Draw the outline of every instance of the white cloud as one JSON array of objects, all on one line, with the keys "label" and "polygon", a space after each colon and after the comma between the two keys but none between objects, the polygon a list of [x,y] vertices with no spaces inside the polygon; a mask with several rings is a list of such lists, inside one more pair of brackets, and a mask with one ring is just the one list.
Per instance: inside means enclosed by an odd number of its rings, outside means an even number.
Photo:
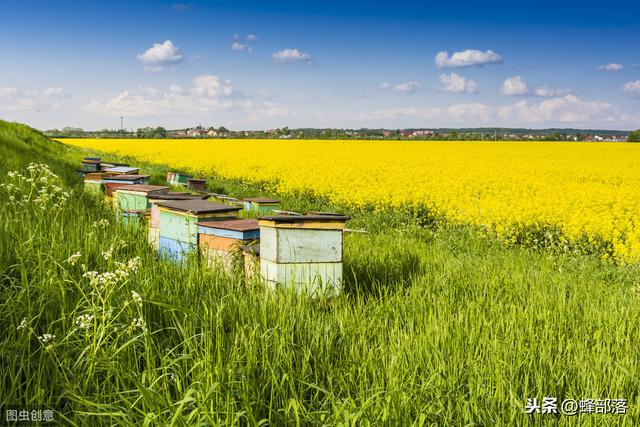
[{"label": "white cloud", "polygon": [[274,102],[264,101],[245,100],[239,103],[240,106],[243,112],[247,114],[248,121],[257,122],[262,121],[266,118],[278,118],[287,117],[293,115],[287,108],[285,108]]},{"label": "white cloud", "polygon": [[439,77],[441,88],[446,91],[456,93],[477,93],[478,86],[476,82],[470,79],[461,76],[456,73],[452,73],[450,74],[441,74]]},{"label": "white cloud", "polygon": [[194,78],[193,81],[192,93],[201,97],[209,97],[213,98],[222,96],[227,97],[231,96],[233,92],[233,88],[229,80],[222,80],[219,76],[208,74],[210,75],[201,75]]},{"label": "white cloud", "polygon": [[87,112],[104,116],[117,116],[122,115],[141,118],[148,117],[185,117],[191,119],[195,117],[210,118],[214,114],[220,117],[232,117],[236,119],[229,119],[229,123],[237,122],[241,118],[240,122],[249,122],[256,123],[295,115],[287,109],[274,101],[261,99],[254,99],[241,95],[237,95],[230,81],[223,79],[218,76],[209,74],[196,76],[188,87],[183,87],[175,84],[170,86],[168,90],[162,90],[152,87],[139,87],[133,90],[126,90],[107,100],[102,102],[94,100],[83,108]]},{"label": "white cloud", "polygon": [[391,88],[391,84],[388,82],[382,82],[378,87],[378,89],[383,90],[387,90]]},{"label": "white cloud", "polygon": [[252,48],[252,47],[247,44],[244,44],[239,42],[235,42],[231,44],[230,49],[237,51],[246,51],[251,52]]},{"label": "white cloud", "polygon": [[5,98],[13,97],[17,96],[18,92],[17,88],[9,86],[3,86],[5,87],[0,87],[0,97]]},{"label": "white cloud", "polygon": [[621,64],[615,63],[611,63],[609,64],[601,65],[597,67],[597,70],[604,71],[620,71],[625,67]]},{"label": "white cloud", "polygon": [[571,94],[560,97],[555,97],[532,103],[524,99],[514,104],[492,107],[482,103],[465,103],[455,104],[444,107],[410,107],[392,108],[369,112],[362,112],[354,116],[345,115],[352,121],[359,121],[368,125],[411,126],[462,126],[466,127],[480,125],[553,127],[557,126],[569,126],[590,127],[615,124],[628,126],[633,123],[639,123],[640,115],[628,114],[619,114],[619,110],[611,103],[596,101],[585,101]]},{"label": "white cloud", "polygon": [[573,95],[565,95],[565,96],[548,99],[536,104],[529,104],[525,99],[513,105],[498,107],[497,112],[499,118],[510,123],[538,123],[547,126],[555,123],[592,125],[596,121],[609,114],[614,113],[614,108],[612,104],[598,101],[583,101],[579,98]]},{"label": "white cloud", "polygon": [[273,53],[272,56],[274,62],[283,63],[306,62],[311,61],[311,55],[300,50],[295,48],[288,48]]},{"label": "white cloud", "polygon": [[570,91],[566,89],[552,89],[545,85],[539,86],[531,89],[525,79],[521,76],[515,76],[505,80],[502,85],[500,90],[502,94],[512,96],[523,96],[527,95],[541,97],[560,97],[569,94]]},{"label": "white cloud", "polygon": [[411,81],[407,82],[401,83],[393,87],[393,91],[400,93],[411,94],[413,94],[419,91],[423,86],[421,82],[417,81]]},{"label": "white cloud", "polygon": [[0,87],[0,111],[33,111],[45,108],[49,110],[61,108],[60,100],[72,97],[63,87],[54,87],[46,89],[42,91],[23,91],[11,86]]},{"label": "white cloud", "polygon": [[435,63],[438,68],[451,68],[473,66],[481,66],[487,64],[498,63],[502,63],[502,57],[490,49],[484,52],[478,50],[468,49],[460,52],[454,52],[450,57],[447,51],[439,51],[435,57]]},{"label": "white cloud", "polygon": [[524,78],[520,76],[515,76],[505,80],[502,84],[501,89],[501,93],[508,95],[525,95],[529,93],[529,88]]},{"label": "white cloud", "polygon": [[173,44],[172,40],[167,40],[162,43],[154,43],[153,46],[141,54],[137,55],[138,60],[144,64],[147,71],[161,71],[165,66],[180,63],[183,58],[179,48]]},{"label": "white cloud", "polygon": [[249,34],[246,36],[246,40],[249,41],[254,41],[258,40],[259,37],[257,35],[253,34]]},{"label": "white cloud", "polygon": [[623,91],[627,94],[633,97],[640,97],[640,80],[635,80],[637,81],[632,81],[627,83],[622,86]]},{"label": "white cloud", "polygon": [[139,87],[134,90],[126,90],[103,102],[93,101],[85,107],[86,111],[98,114],[111,115],[122,115],[143,117],[148,116],[178,114],[205,114],[227,109],[233,106],[232,96],[233,88],[230,82],[215,75],[201,75],[194,78],[190,87],[185,89],[178,85],[171,85],[167,91],[162,91],[152,87]]},{"label": "white cloud", "polygon": [[544,85],[539,87],[534,90],[534,94],[537,96],[544,97],[550,97],[554,96],[559,95],[558,91],[553,90]]},{"label": "white cloud", "polygon": [[67,98],[71,97],[71,94],[65,91],[64,88],[60,87],[54,87],[46,89],[43,93],[43,96],[51,98]]}]

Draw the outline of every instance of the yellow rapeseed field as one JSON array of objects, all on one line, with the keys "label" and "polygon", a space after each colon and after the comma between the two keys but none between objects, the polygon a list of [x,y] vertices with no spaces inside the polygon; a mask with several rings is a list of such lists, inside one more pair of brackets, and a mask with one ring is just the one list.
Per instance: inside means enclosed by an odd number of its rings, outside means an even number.
[{"label": "yellow rapeseed field", "polygon": [[553,244],[566,249],[581,247],[597,250],[606,258],[622,262],[640,261],[640,144],[544,142],[430,142],[382,141],[190,139],[176,140],[64,139],[67,144],[133,156],[147,162],[166,164],[201,175],[217,174],[223,177],[268,183],[281,193],[310,192],[327,197],[333,202],[360,207],[368,206],[377,209],[402,208],[426,209],[431,213],[456,223],[474,224],[494,233],[503,241],[535,244]]}]

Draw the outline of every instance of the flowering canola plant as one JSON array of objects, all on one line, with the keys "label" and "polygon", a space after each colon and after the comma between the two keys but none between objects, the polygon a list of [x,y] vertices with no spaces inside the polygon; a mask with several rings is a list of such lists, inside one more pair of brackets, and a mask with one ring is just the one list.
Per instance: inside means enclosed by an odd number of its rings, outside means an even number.
[{"label": "flowering canola plant", "polygon": [[569,142],[457,142],[385,141],[187,139],[183,140],[63,139],[67,144],[136,157],[141,160],[187,170],[197,175],[217,174],[222,177],[267,184],[280,193],[289,194],[304,192],[326,197],[334,203],[378,209],[416,209],[458,223],[480,226],[507,242],[550,243],[563,247],[583,246],[596,249],[603,257],[621,262],[640,262],[640,144],[575,143]]}]

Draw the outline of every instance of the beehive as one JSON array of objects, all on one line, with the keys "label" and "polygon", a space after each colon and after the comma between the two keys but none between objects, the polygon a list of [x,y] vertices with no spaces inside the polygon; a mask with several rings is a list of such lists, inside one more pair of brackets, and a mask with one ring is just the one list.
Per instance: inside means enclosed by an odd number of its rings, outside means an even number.
[{"label": "beehive", "polygon": [[83,172],[84,183],[84,187],[85,191],[97,193],[103,193],[105,190],[104,180],[112,175],[112,174],[100,172]]},{"label": "beehive", "polygon": [[206,180],[202,179],[196,179],[190,178],[192,179],[188,179],[188,183],[187,188],[194,191],[202,192],[206,191]]},{"label": "beehive", "polygon": [[261,214],[271,213],[271,210],[278,209],[280,201],[278,200],[267,198],[243,198],[244,208],[247,211],[255,211]]},{"label": "beehive", "polygon": [[180,185],[187,186],[188,184],[188,180],[192,178],[191,176],[185,173],[181,172],[168,172],[167,177],[167,183],[171,185]]},{"label": "beehive", "polygon": [[235,218],[240,208],[199,200],[180,200],[174,201],[155,202],[159,210],[159,253],[175,260],[182,260],[186,253],[197,248],[198,242],[198,229],[197,222],[226,220]]},{"label": "beehive", "polygon": [[228,271],[233,270],[234,259],[240,255],[240,247],[258,239],[259,239],[260,228],[257,220],[245,219],[237,219],[233,220],[198,222],[198,243],[201,255],[209,267],[221,267]]},{"label": "beehive", "polygon": [[260,217],[260,270],[262,278],[274,288],[278,286],[291,286],[299,292],[303,291],[312,296],[335,296],[341,292],[342,281],[343,231],[349,216],[337,215],[313,215]]},{"label": "beehive", "polygon": [[156,250],[158,250],[160,216],[159,207],[156,202],[160,202],[174,200],[201,200],[208,196],[204,195],[194,195],[184,192],[168,192],[164,193],[152,193],[147,195],[147,198],[151,206],[150,210],[149,229],[149,244]]},{"label": "beehive", "polygon": [[96,172],[100,171],[100,158],[94,157],[86,157],[82,162],[82,168],[83,172]]},{"label": "beehive", "polygon": [[164,186],[146,185],[134,184],[125,186],[117,187],[114,191],[117,206],[120,211],[147,211],[152,207],[148,197],[154,194],[163,194],[168,192],[168,187]]}]

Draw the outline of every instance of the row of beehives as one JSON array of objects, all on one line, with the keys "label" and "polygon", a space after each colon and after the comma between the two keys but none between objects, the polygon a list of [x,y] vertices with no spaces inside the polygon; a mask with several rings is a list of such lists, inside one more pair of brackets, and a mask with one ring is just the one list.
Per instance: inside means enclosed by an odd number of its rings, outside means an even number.
[{"label": "row of beehives", "polygon": [[[138,170],[125,165],[116,165],[106,170],[84,171],[85,188],[90,191],[101,191],[112,200],[119,219],[134,226],[148,227],[148,242],[162,257],[177,262],[186,262],[189,254],[194,253],[209,267],[230,271],[242,264],[242,269],[248,278],[257,274],[272,287],[280,286],[293,286],[310,294],[334,295],[340,292],[342,279],[343,233],[348,217],[331,213],[311,212],[304,215],[283,213],[278,208],[278,201],[266,198],[251,198],[240,200],[224,195],[206,192],[204,180],[195,180],[186,174],[171,172],[167,175],[167,183],[173,185],[187,185],[199,193],[173,192],[167,186],[149,185],[149,175],[138,175]],[[240,210],[254,210],[260,214],[257,220],[238,218]],[[121,168],[118,175],[111,168]],[[101,162],[96,158],[87,160]]]}]

